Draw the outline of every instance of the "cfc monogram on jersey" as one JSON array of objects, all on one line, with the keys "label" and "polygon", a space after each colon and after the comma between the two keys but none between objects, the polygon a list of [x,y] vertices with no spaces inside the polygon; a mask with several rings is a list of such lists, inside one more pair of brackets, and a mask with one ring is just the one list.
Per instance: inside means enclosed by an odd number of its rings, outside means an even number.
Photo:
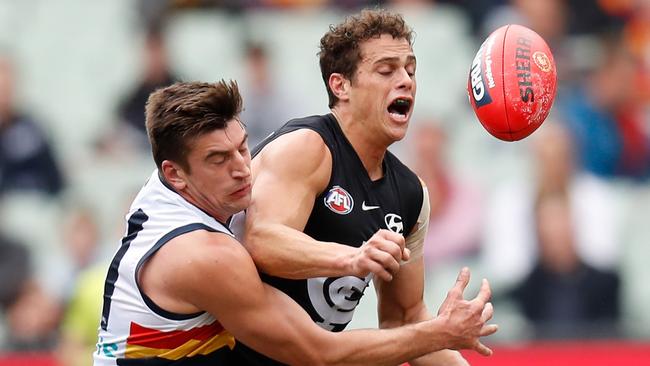
[{"label": "cfc monogram on jersey", "polygon": [[[301,129],[311,129],[319,134],[329,149],[332,157],[332,170],[328,186],[315,200],[312,211],[303,232],[318,240],[341,243],[358,248],[381,228],[402,234],[409,233],[414,227],[422,207],[423,189],[418,177],[388,151],[383,162],[384,177],[375,181],[371,180],[354,149],[346,138],[333,115],[329,115],[315,116],[290,121],[257,146],[252,153],[254,157],[269,143],[280,136]],[[304,280],[290,280],[262,274],[263,280],[288,294],[306,310],[314,321],[323,328],[333,331],[342,331],[351,320],[355,309],[372,279],[372,275],[362,278],[353,276],[312,278]],[[239,342],[235,348],[249,353],[249,359],[255,359],[254,352]],[[258,354],[258,365],[274,364],[269,360]]]},{"label": "cfc monogram on jersey", "polygon": [[[422,187],[418,177],[392,154],[387,151],[383,163],[384,176],[375,182],[370,179],[360,159],[340,128],[338,123],[332,114],[315,116],[290,121],[255,148],[253,153],[254,157],[269,143],[278,137],[296,130],[306,128],[318,132],[332,155],[332,170],[327,188],[316,199],[304,232],[317,240],[340,243],[356,247],[360,246],[380,229],[387,229],[400,234],[408,233],[413,229],[422,206]],[[305,280],[289,280],[263,275],[264,280],[285,292],[305,308],[315,322],[325,329],[339,331],[345,328],[352,318],[355,309],[372,277],[360,278],[349,276],[334,278],[313,278]]]}]

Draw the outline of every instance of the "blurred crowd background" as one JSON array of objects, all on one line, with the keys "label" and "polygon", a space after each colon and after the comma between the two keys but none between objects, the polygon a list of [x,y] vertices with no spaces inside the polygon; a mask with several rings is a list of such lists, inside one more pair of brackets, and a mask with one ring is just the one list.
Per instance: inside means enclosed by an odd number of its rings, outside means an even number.
[{"label": "blurred crowd background", "polygon": [[[329,112],[316,56],[321,35],[350,12],[379,5],[400,11],[416,33],[414,48],[418,59],[416,109],[407,138],[391,149],[424,179],[429,187],[432,211],[425,253],[427,268],[426,301],[434,314],[463,264],[473,270],[472,296],[482,276],[491,280],[499,332],[490,341],[506,343],[543,339],[650,339],[650,41],[650,0],[450,0],[446,1],[278,0],[0,0],[0,353],[54,351],[62,365],[87,365],[95,344],[105,272],[124,230],[123,219],[131,199],[154,167],[144,129],[144,104],[149,92],[178,80],[237,79],[244,96],[243,120],[247,124],[252,145],[290,118]],[[557,63],[559,90],[551,115],[537,132],[521,142],[505,143],[492,138],[475,119],[465,92],[470,64],[480,44],[490,32],[507,23],[523,24],[538,32],[551,46]],[[376,327],[376,301],[372,290],[367,290],[351,327]]]}]

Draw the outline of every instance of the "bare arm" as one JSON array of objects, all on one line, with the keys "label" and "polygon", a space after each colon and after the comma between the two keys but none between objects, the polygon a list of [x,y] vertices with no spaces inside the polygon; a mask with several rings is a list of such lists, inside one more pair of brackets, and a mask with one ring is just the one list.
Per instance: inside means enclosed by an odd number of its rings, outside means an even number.
[{"label": "bare arm", "polygon": [[[423,260],[421,257],[413,262],[403,265],[392,281],[388,282],[380,280],[375,280],[375,285],[378,295],[378,307],[380,327],[386,329],[419,322],[433,318],[427,309],[423,299],[424,277],[424,267]],[[467,363],[457,351],[447,350],[443,350],[431,353],[417,359],[408,361],[413,366],[450,365],[467,365]]]},{"label": "bare arm", "polygon": [[[458,307],[452,300],[445,314],[433,320],[394,329],[382,330],[358,330],[339,333],[332,333],[319,328],[297,304],[281,292],[261,282],[252,261],[243,247],[233,239],[223,234],[196,231],[173,239],[156,253],[143,269],[140,279],[143,290],[159,305],[167,310],[186,313],[206,310],[212,314],[238,339],[255,349],[282,362],[293,364],[328,365],[394,365],[429,352],[454,346],[474,349],[480,336],[493,333],[497,328],[485,324],[491,314],[483,314],[483,302],[477,298],[469,311],[469,301]],[[457,282],[455,294],[461,294],[469,279],[468,272],[465,280]],[[462,314],[450,310],[459,308]]]},{"label": "bare arm", "polygon": [[364,277],[371,272],[389,281],[393,272],[399,269],[398,260],[409,256],[403,250],[403,239],[384,233],[372,238],[361,249],[330,242],[317,241],[302,232],[312,211],[315,198],[325,190],[330,178],[332,164],[330,151],[316,132],[304,129],[292,132],[278,138],[266,147],[252,162],[253,178],[252,202],[247,212],[244,243],[261,272],[281,277],[296,279],[315,277],[328,277],[352,275]]},{"label": "bare arm", "polygon": [[[375,286],[378,296],[379,304],[378,308],[380,328],[392,328],[406,324],[419,322],[432,318],[423,299],[425,273],[422,249],[428,228],[430,210],[428,193],[423,181],[423,201],[421,211],[416,225],[407,239],[407,246],[411,246],[413,258],[409,263],[403,265],[392,281],[388,282],[379,279],[375,279]],[[441,350],[408,362],[414,366],[449,365],[456,366],[469,365],[458,352],[450,350]]]}]

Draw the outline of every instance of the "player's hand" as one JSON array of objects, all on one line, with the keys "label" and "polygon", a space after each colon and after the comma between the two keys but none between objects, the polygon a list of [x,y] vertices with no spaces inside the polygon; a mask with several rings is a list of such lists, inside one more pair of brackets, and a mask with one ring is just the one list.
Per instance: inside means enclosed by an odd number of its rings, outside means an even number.
[{"label": "player's hand", "polygon": [[370,272],[374,274],[384,281],[391,281],[394,274],[400,269],[400,260],[408,260],[410,253],[409,249],[405,247],[405,240],[403,236],[385,229],[379,229],[372,237],[356,250],[349,263],[351,274],[360,277],[366,277]]},{"label": "player's hand", "polygon": [[491,296],[491,292],[489,284],[487,280],[483,279],[479,293],[473,300],[464,300],[463,293],[470,279],[470,274],[469,269],[463,268],[460,273],[454,286],[448,293],[438,312],[438,317],[443,320],[447,334],[450,343],[448,348],[453,349],[472,349],[485,356],[492,355],[492,350],[484,345],[480,341],[480,337],[491,335],[498,330],[498,326],[493,324],[485,324],[493,317],[493,307],[489,300]]}]

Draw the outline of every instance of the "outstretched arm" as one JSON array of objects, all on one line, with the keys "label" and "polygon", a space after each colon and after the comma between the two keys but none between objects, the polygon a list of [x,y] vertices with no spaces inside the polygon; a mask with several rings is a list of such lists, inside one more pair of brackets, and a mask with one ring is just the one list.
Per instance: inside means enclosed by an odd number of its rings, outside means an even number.
[{"label": "outstretched arm", "polygon": [[330,365],[394,365],[433,351],[451,347],[476,349],[484,354],[490,354],[489,349],[480,348],[478,338],[496,332],[496,326],[485,324],[492,314],[485,310],[485,299],[489,292],[469,301],[462,300],[462,293],[469,280],[469,272],[463,272],[445,304],[440,316],[432,320],[393,329],[379,330],[360,330],[332,333],[319,328],[298,305],[281,292],[261,282],[252,261],[243,247],[227,235],[196,231],[174,239],[161,248],[144,268],[140,280],[144,291],[160,306],[169,311],[189,313],[204,310],[214,315],[229,332],[254,349],[280,361],[291,364]]},{"label": "outstretched arm", "polygon": [[[432,318],[423,299],[425,274],[423,256],[422,258],[424,241],[428,229],[430,212],[428,192],[423,182],[423,201],[416,225],[406,240],[407,245],[411,250],[412,259],[408,263],[404,264],[393,280],[389,282],[379,279],[375,279],[375,286],[378,296],[379,305],[378,310],[380,328],[391,328],[407,324],[420,322]],[[461,366],[468,364],[458,352],[450,350],[441,350],[408,362],[413,366],[425,366],[440,365]]]},{"label": "outstretched arm", "polygon": [[247,211],[244,243],[261,272],[281,277],[296,279],[315,277],[329,277],[353,275],[364,277],[370,272],[389,281],[393,273],[399,269],[399,260],[408,257],[401,237],[387,231],[375,235],[360,248],[329,242],[317,241],[302,232],[312,211],[315,198],[325,190],[330,178],[332,164],[330,152],[318,133],[304,128],[281,136],[265,147],[252,163],[253,178],[252,201]]},{"label": "outstretched arm", "polygon": [[[378,307],[380,327],[384,329],[397,327],[402,325],[415,323],[434,318],[427,309],[423,298],[424,276],[424,265],[421,257],[413,262],[403,265],[392,281],[388,282],[380,280],[375,280],[375,285],[378,295]],[[416,359],[410,360],[409,364],[413,366],[423,366],[444,365],[455,366],[468,365],[458,351],[448,350],[437,351]]]}]

